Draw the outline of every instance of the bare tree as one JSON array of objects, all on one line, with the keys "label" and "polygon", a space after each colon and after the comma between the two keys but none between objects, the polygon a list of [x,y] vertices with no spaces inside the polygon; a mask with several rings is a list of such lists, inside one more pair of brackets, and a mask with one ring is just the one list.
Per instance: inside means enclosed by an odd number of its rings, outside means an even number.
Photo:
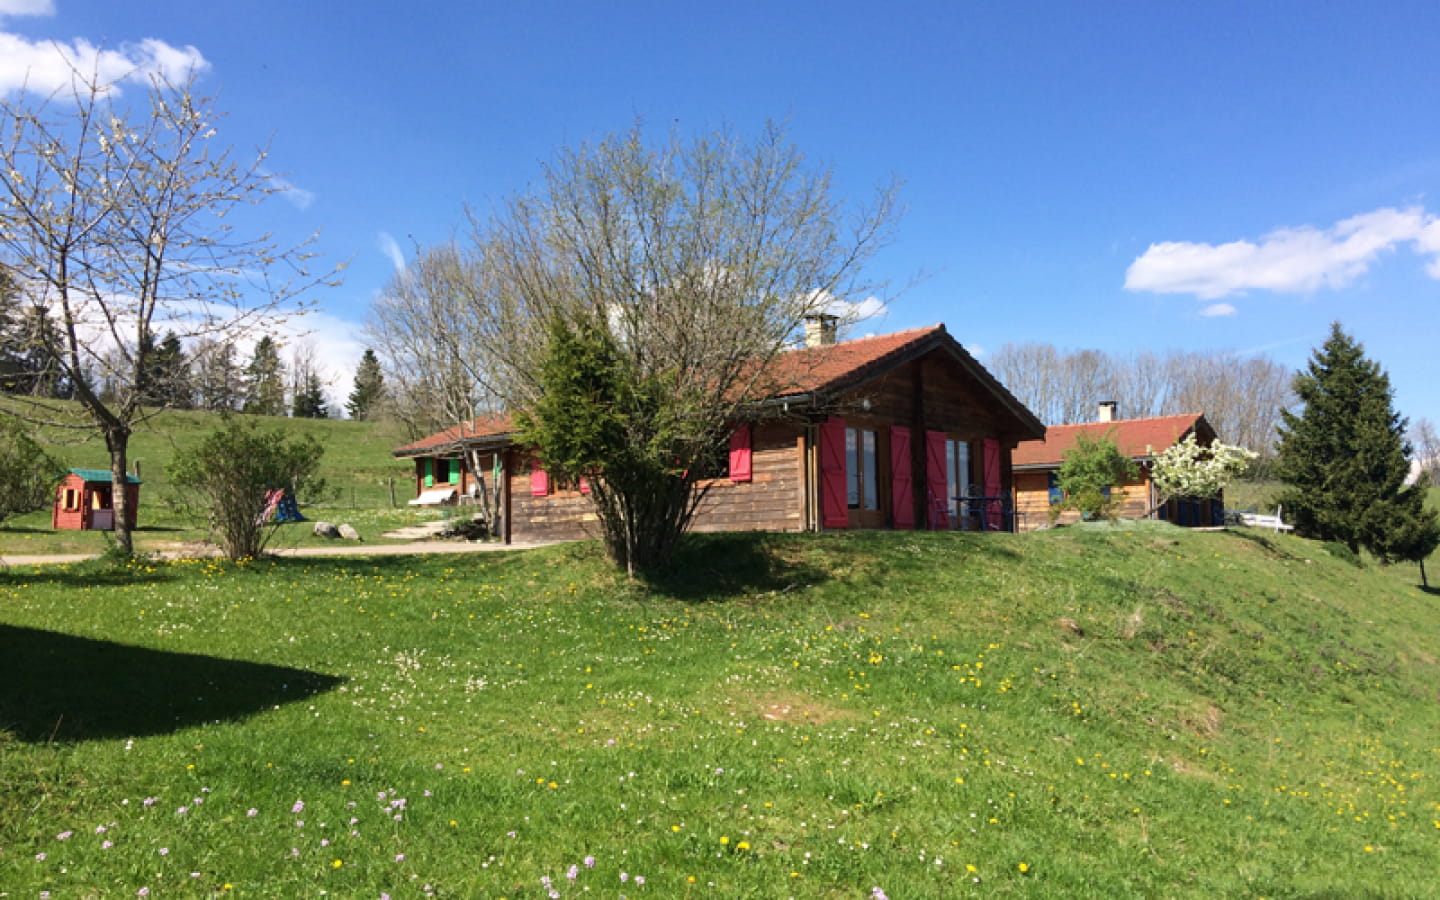
[{"label": "bare tree", "polygon": [[480,265],[473,249],[468,252],[454,241],[425,248],[409,266],[394,275],[372,307],[365,332],[380,359],[389,393],[390,412],[415,439],[474,417],[478,412],[495,410],[499,402],[483,369],[487,355],[479,343],[484,329],[474,318],[484,313],[480,290]]},{"label": "bare tree", "polygon": [[[226,217],[246,205],[258,203],[280,189],[265,168],[266,150],[240,161],[215,141],[220,118],[212,99],[195,93],[194,78],[178,84],[153,75],[138,109],[124,104],[117,86],[75,70],[68,91],[40,100],[27,93],[0,102],[0,259],[9,268],[29,305],[49,311],[57,323],[57,339],[43,349],[72,388],[90,427],[104,435],[114,481],[116,549],[132,553],[123,489],[129,437],[137,424],[155,411],[141,406],[143,379],[160,330],[172,330],[180,340],[233,338],[295,311],[302,292],[331,278],[310,274],[306,246],[282,247],[269,235],[251,237],[236,232]],[[53,409],[34,404],[26,415],[51,416]],[[113,389],[103,397],[96,387],[102,381]]]},{"label": "bare tree", "polygon": [[1422,472],[1428,473],[1431,484],[1440,485],[1440,434],[1430,419],[1422,418],[1415,422],[1411,429],[1410,438],[1413,448],[1413,458]]},{"label": "bare tree", "polygon": [[[470,300],[475,309],[463,319],[479,350],[476,380],[493,385],[511,409],[534,414],[526,431],[547,465],[564,478],[589,477],[600,531],[612,559],[632,573],[659,566],[676,545],[704,491],[695,486],[732,429],[754,415],[752,401],[770,394],[784,374],[769,364],[794,339],[805,317],[884,290],[864,278],[864,265],[888,239],[898,214],[894,187],[880,189],[869,207],[852,208],[836,197],[830,170],[809,164],[780,128],[772,126],[752,141],[724,132],[683,140],[647,141],[639,129],[563,151],[545,169],[538,189],[512,199],[491,219],[475,221]],[[574,363],[577,377],[603,358],[609,359],[595,384],[609,384],[598,403],[565,403],[556,387],[567,379],[550,377]],[[593,415],[603,418],[603,436],[572,418]]]},{"label": "bare tree", "polygon": [[1290,370],[1265,357],[1243,357],[1233,352],[1210,353],[1170,351],[1163,355],[1146,349],[1127,357],[1093,350],[1063,351],[1045,343],[1005,344],[986,362],[999,379],[1044,422],[1054,425],[1093,421],[1099,400],[1116,400],[1123,418],[1202,412],[1224,438],[1266,456],[1272,454],[1280,410],[1294,401]]}]

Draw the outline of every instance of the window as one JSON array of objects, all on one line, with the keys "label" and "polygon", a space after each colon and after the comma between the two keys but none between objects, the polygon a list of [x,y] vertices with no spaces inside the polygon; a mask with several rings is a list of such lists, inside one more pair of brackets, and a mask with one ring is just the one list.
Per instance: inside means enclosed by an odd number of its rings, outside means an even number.
[{"label": "window", "polygon": [[63,508],[68,511],[73,511],[80,508],[80,492],[73,488],[66,488],[64,492],[64,504]]},{"label": "window", "polygon": [[963,521],[959,518],[967,512],[957,497],[965,497],[970,495],[970,455],[968,442],[946,439],[945,450],[948,495],[950,499],[952,521]]},{"label": "window", "polygon": [[847,503],[851,509],[879,510],[878,483],[877,431],[859,428],[846,428],[847,479]]}]

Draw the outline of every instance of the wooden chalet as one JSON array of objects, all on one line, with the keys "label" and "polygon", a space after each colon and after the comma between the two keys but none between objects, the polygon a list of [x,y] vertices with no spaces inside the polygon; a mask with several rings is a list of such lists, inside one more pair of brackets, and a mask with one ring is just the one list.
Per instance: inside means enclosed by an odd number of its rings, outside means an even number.
[{"label": "wooden chalet", "polygon": [[[1114,441],[1121,453],[1138,463],[1139,477],[1117,487],[1123,497],[1119,514],[1124,519],[1154,517],[1187,526],[1223,525],[1223,496],[1199,499],[1170,500],[1158,509],[1151,474],[1154,455],[1195,433],[1198,444],[1208,447],[1217,437],[1202,413],[1120,420],[1114,419],[1114,403],[1101,403],[1097,422],[1048,427],[1043,441],[1022,442],[1013,453],[1015,504],[1023,528],[1031,529],[1048,525],[1050,505],[1063,499],[1056,480],[1066,452],[1075,446],[1079,434]],[[1069,510],[1057,520],[1061,525],[1079,520],[1078,513]]]},{"label": "wooden chalet", "polygon": [[[1042,438],[1045,427],[941,326],[835,343],[829,325],[809,332],[808,346],[784,352],[774,364],[784,385],[762,401],[759,422],[739,428],[730,439],[727,472],[711,481],[690,527],[694,531],[958,528],[1011,529],[1011,453],[1018,443]],[[512,421],[501,415],[461,424],[393,451],[396,457],[414,459],[416,502],[483,503],[492,497],[499,510],[498,531],[510,542],[588,537],[595,519],[586,484],[560,485],[517,439]]]},{"label": "wooden chalet", "polygon": [[[114,530],[114,509],[112,476],[110,470],[71,468],[58,487],[52,515],[52,528],[59,530]],[[125,484],[128,528],[135,529],[137,520],[140,479],[127,474]]]}]

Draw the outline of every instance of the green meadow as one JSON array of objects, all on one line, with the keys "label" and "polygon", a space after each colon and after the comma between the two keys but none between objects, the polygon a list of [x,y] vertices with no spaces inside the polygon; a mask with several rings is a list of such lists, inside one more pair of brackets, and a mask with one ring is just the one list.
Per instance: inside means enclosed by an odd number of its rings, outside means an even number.
[{"label": "green meadow", "polygon": [[[413,464],[393,459],[390,451],[408,441],[395,424],[344,420],[249,417],[263,428],[279,428],[289,436],[311,435],[325,447],[322,470],[330,488],[326,495],[301,509],[308,518],[352,523],[367,541],[378,541],[382,532],[444,513],[406,508],[405,503],[414,497]],[[195,445],[220,424],[215,413],[167,409],[138,427],[131,439],[128,458],[138,464],[142,481],[136,545],[140,552],[172,549],[175,545],[207,539],[204,512],[187,505],[185,495],[172,484],[167,469],[176,452]],[[102,532],[52,531],[50,509],[14,518],[0,528],[0,555],[101,553],[110,545],[110,535]],[[37,438],[64,467],[108,469],[109,459],[102,438],[85,428],[44,427],[36,429]],[[308,523],[280,526],[271,545],[275,547],[311,546],[328,542],[312,536]],[[79,411],[71,404],[55,401],[55,408],[78,422]],[[391,504],[392,484],[396,506]]]},{"label": "green meadow", "polygon": [[1311,541],[1251,531],[1197,533],[1156,525],[1008,535],[900,533],[692,536],[671,575],[641,586],[615,575],[591,544],[460,557],[178,562],[9,568],[0,584],[0,897],[853,897],[1432,897],[1440,842],[1440,614],[1413,567],[1378,568]]}]

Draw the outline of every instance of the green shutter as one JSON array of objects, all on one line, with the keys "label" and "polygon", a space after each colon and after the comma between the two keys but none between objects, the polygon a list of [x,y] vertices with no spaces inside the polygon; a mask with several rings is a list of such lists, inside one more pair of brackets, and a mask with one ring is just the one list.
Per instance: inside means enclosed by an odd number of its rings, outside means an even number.
[{"label": "green shutter", "polygon": [[434,469],[436,460],[432,459],[421,463],[425,470],[424,483],[426,488],[434,486]]},{"label": "green shutter", "polygon": [[461,480],[462,462],[460,458],[454,458],[449,461],[449,482],[458,484]]}]

